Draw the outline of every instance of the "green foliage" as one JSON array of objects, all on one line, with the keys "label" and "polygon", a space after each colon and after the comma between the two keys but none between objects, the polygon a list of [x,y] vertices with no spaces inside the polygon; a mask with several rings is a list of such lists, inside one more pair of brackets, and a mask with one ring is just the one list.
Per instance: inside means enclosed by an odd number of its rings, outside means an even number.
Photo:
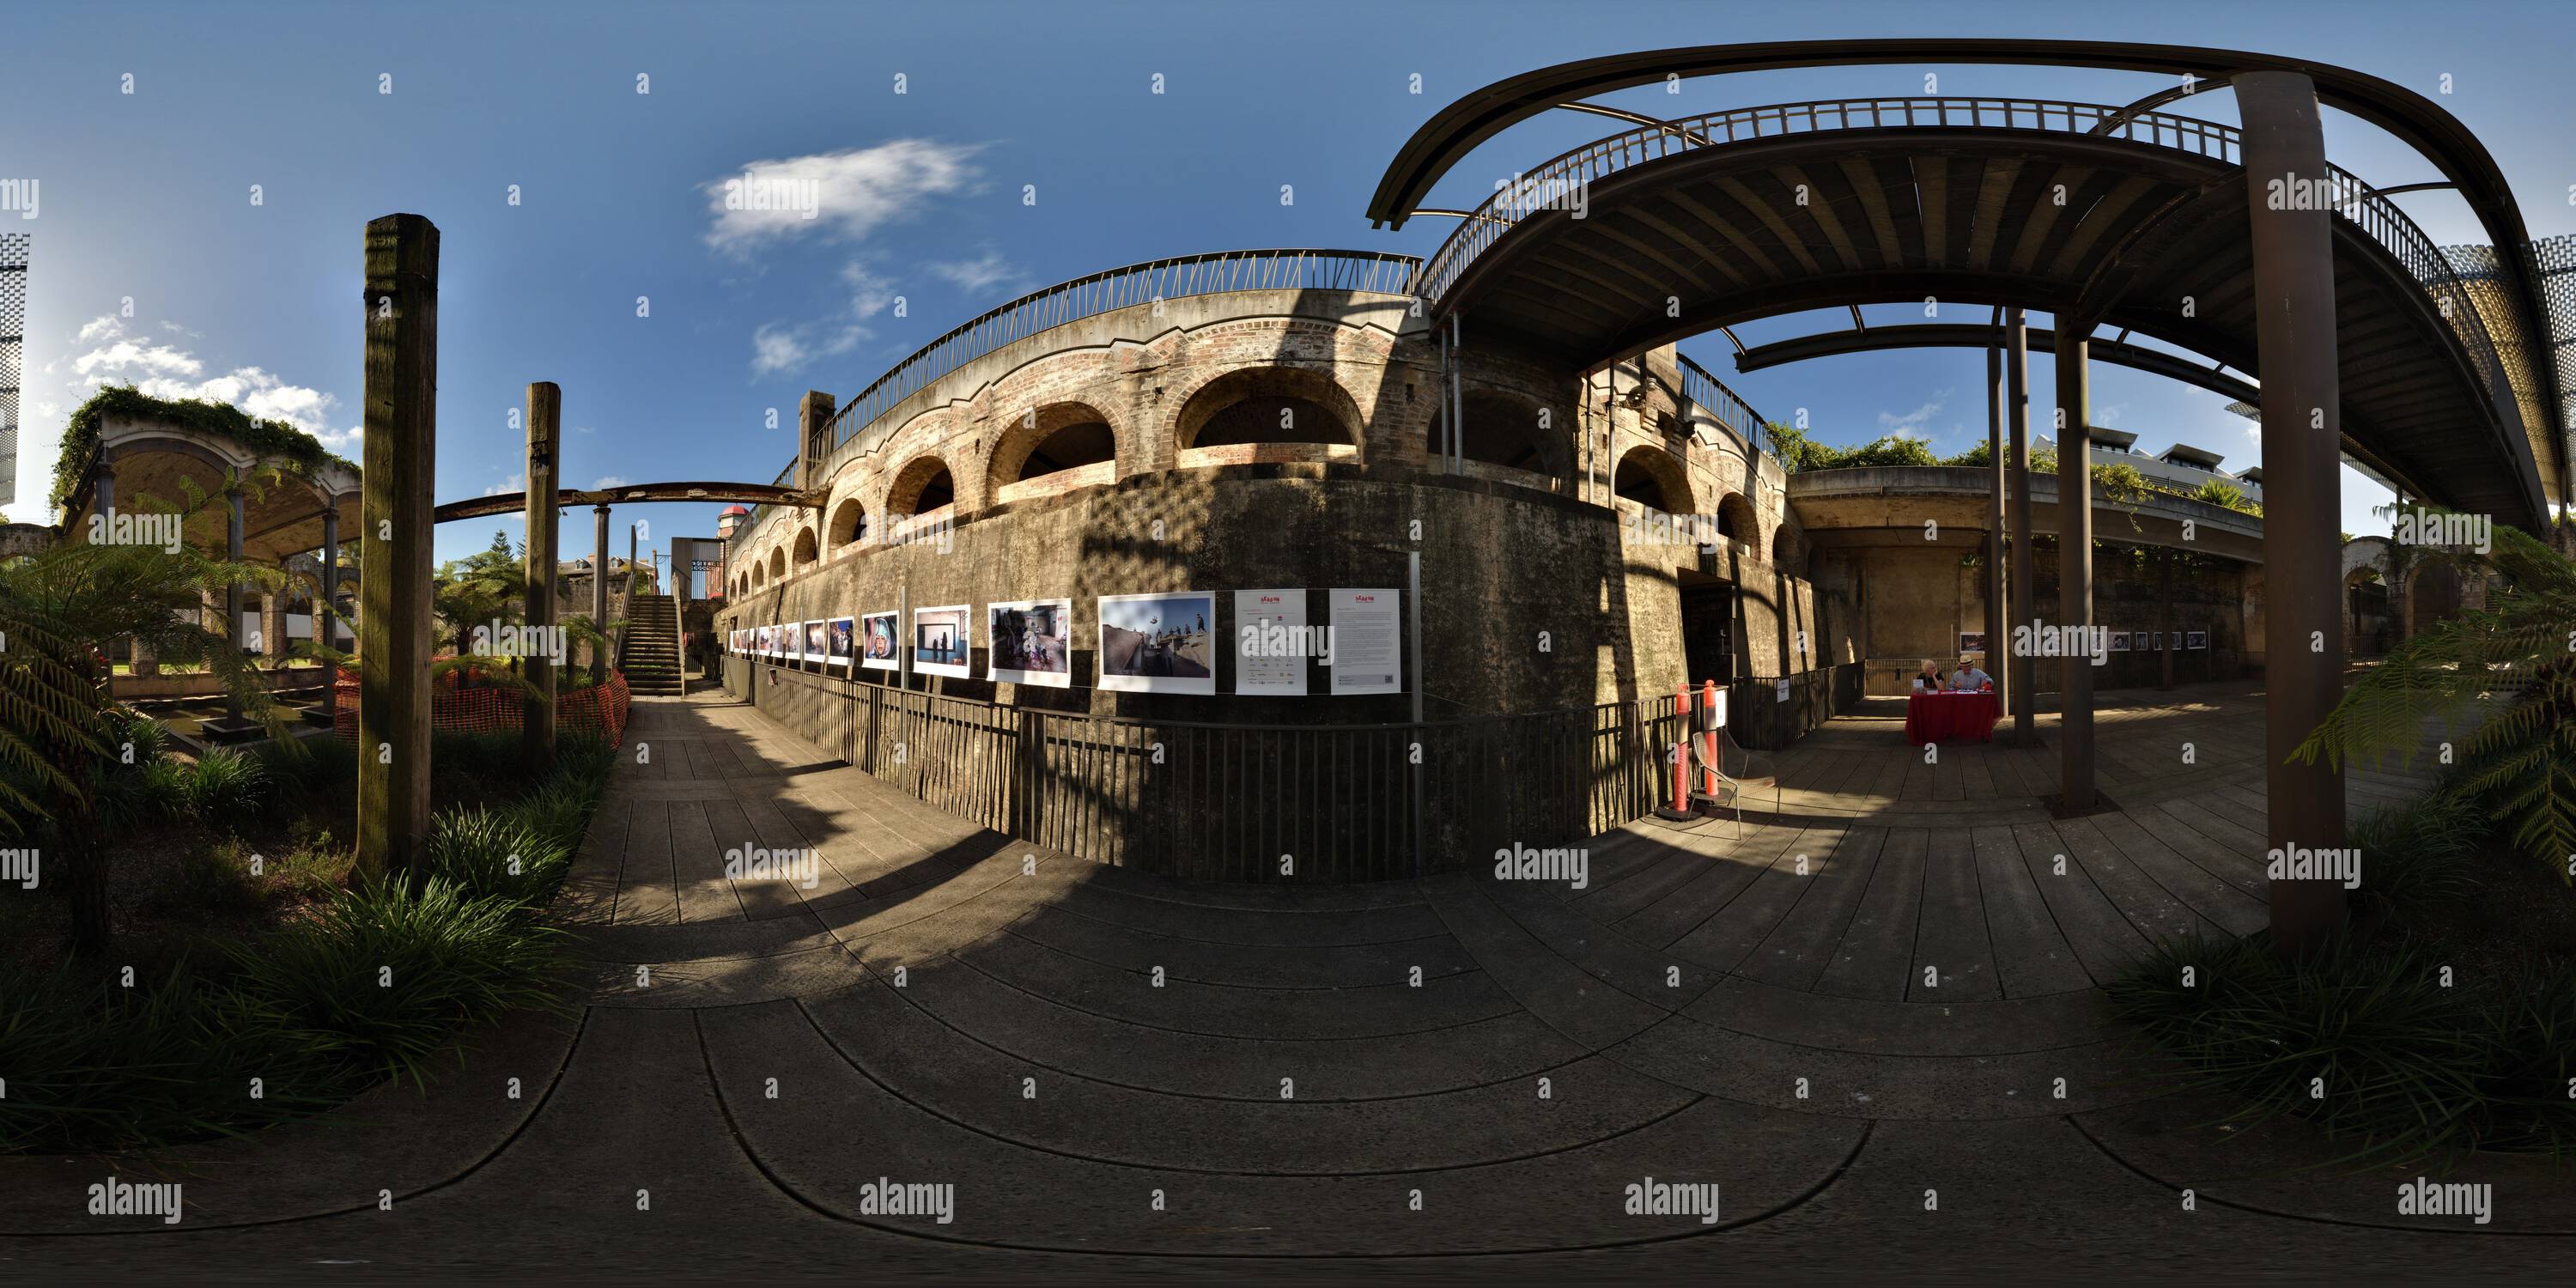
[{"label": "green foliage", "polygon": [[2414,637],[2395,646],[2380,664],[2348,685],[2340,702],[2291,755],[2304,763],[2396,760],[2411,765],[2431,719],[2472,720],[2475,727],[2456,742],[2456,764],[2439,791],[2506,825],[2513,849],[2568,881],[2566,856],[2576,853],[2576,663],[2567,642],[2576,638],[2576,565],[2527,534],[2498,524],[2491,554],[2423,549],[2414,558],[2418,576],[2439,563],[2494,576],[2487,605],[2427,625]]},{"label": "green foliage", "polygon": [[2374,947],[2347,938],[2325,953],[2287,962],[2260,936],[2230,943],[2187,938],[2160,945],[2128,975],[2106,988],[2115,1006],[2164,1049],[2191,1065],[2194,1085],[2242,1097],[2241,1122],[2293,1117],[2315,1122],[2333,1137],[2357,1142],[2339,1161],[2354,1166],[2407,1163],[2468,1149],[2555,1150],[2576,1137],[2576,1103],[2565,1099],[2563,1075],[2576,1065],[2576,969],[2565,963],[2495,991],[2443,987],[2437,963],[2412,946]]},{"label": "green foliage", "polygon": [[2483,854],[2491,822],[2476,804],[2457,795],[2437,793],[2407,806],[2379,811],[2349,829],[2348,844],[2363,854],[2370,876],[2355,893],[2362,904],[2386,915],[2451,905],[2468,897],[2477,887],[2476,866]]},{"label": "green foliage", "polygon": [[[2191,499],[2260,517],[2263,512],[2260,504],[2251,500],[2238,488],[2222,480],[2212,479],[2186,495]],[[2351,538],[2347,533],[2343,539],[2348,542]]]},{"label": "green foliage", "polygon": [[57,508],[66,504],[91,467],[99,447],[105,418],[112,415],[163,421],[227,437],[262,456],[282,460],[290,469],[307,474],[326,463],[350,464],[325,449],[315,438],[278,419],[255,419],[230,404],[201,400],[163,400],[142,393],[131,385],[103,387],[73,412],[66,425],[48,504]]},{"label": "green foliage", "polygon": [[296,922],[230,951],[245,988],[276,1003],[293,1026],[342,1048],[352,1062],[383,1077],[425,1084],[425,1072],[464,1028],[488,1023],[515,1009],[561,1009],[557,978],[569,958],[569,939],[562,932],[531,923],[512,899],[473,896],[451,881],[433,876],[415,884],[394,880],[370,882],[346,892],[316,917]]},{"label": "green foliage", "polygon": [[272,802],[274,789],[265,761],[229,748],[211,748],[200,758],[184,782],[183,803],[189,812],[215,828],[234,829],[258,816]]}]

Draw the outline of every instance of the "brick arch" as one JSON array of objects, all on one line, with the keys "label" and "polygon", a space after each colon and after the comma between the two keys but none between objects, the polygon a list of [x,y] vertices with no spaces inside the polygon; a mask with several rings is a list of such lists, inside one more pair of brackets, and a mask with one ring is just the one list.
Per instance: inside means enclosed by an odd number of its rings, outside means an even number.
[{"label": "brick arch", "polygon": [[[1343,443],[1366,450],[1367,421],[1356,398],[1331,371],[1299,366],[1265,365],[1239,368],[1212,376],[1181,400],[1170,429],[1175,452],[1215,444],[1207,440],[1212,422],[1227,442]],[[1277,408],[1302,406],[1320,410],[1328,420],[1327,426],[1298,425],[1293,431],[1277,431]]]},{"label": "brick arch", "polygon": [[1669,452],[1659,447],[1641,445],[1632,448],[1620,457],[1612,473],[1613,490],[1616,495],[1673,514],[1695,513],[1695,500],[1687,469]]},{"label": "brick arch", "polygon": [[864,544],[872,534],[868,514],[860,497],[854,494],[842,499],[831,512],[825,531],[826,549],[836,552],[852,546]]},{"label": "brick arch", "polygon": [[815,529],[809,525],[800,528],[793,541],[793,564],[800,567],[818,562],[820,550]]},{"label": "brick arch", "polygon": [[772,547],[768,560],[768,573],[772,580],[781,579],[787,574],[787,553],[784,545]]},{"label": "brick arch", "polygon": [[[1126,439],[1117,419],[1090,402],[1066,399],[1037,406],[1010,420],[1007,428],[994,442],[986,462],[987,497],[997,497],[1002,487],[1037,476],[1027,472],[1034,457],[1045,467],[1067,468],[1107,461],[1114,463]],[[1083,459],[1067,460],[1058,454],[1067,452]],[[1086,431],[1096,426],[1097,434]]]},{"label": "brick arch", "polygon": [[1798,532],[1785,521],[1773,527],[1769,545],[1771,562],[1784,569],[1804,568],[1804,553]]},{"label": "brick arch", "polygon": [[1763,558],[1763,543],[1758,514],[1749,501],[1740,493],[1728,492],[1720,498],[1716,511],[1720,531],[1731,539],[1745,556],[1757,559]]},{"label": "brick arch", "polygon": [[[943,504],[954,504],[962,498],[957,495],[957,477],[938,453],[924,452],[910,459],[888,482],[882,512],[889,522],[899,521]],[[947,481],[948,501],[939,501],[933,488],[943,476]]]}]

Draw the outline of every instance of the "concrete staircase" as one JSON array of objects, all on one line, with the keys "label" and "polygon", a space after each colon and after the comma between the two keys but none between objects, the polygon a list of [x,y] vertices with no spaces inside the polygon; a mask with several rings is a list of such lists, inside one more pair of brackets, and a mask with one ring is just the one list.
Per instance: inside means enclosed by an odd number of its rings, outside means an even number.
[{"label": "concrete staircase", "polygon": [[621,643],[619,665],[626,677],[630,693],[638,695],[658,694],[679,695],[685,693],[676,607],[669,595],[638,595],[631,598]]}]

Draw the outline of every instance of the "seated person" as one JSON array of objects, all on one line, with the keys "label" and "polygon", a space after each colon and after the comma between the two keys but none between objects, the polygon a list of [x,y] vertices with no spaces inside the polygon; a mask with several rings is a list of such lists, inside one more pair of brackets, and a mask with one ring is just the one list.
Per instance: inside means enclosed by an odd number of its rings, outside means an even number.
[{"label": "seated person", "polygon": [[1992,677],[1974,664],[1964,661],[1951,677],[1951,686],[1955,691],[1968,692],[1982,691],[1991,687]]},{"label": "seated person", "polygon": [[1926,660],[1918,673],[1913,679],[1913,690],[1917,692],[1939,692],[1943,686],[1944,679],[1934,661]]}]

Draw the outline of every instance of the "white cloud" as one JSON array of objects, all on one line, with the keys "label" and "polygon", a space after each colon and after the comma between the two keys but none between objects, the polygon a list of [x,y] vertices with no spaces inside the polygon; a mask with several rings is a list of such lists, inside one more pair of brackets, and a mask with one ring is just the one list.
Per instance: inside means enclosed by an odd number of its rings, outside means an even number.
[{"label": "white cloud", "polygon": [[591,490],[604,490],[625,487],[631,481],[621,476],[611,475],[596,480],[591,486]]},{"label": "white cloud", "polygon": [[755,375],[769,375],[798,370],[816,358],[847,353],[871,333],[864,327],[833,322],[798,324],[770,323],[757,328],[752,337],[754,352],[752,366]]},{"label": "white cloud", "polygon": [[701,184],[713,222],[705,239],[719,251],[740,254],[768,241],[820,231],[831,236],[857,241],[883,224],[919,214],[928,198],[963,192],[978,175],[969,160],[982,146],[947,144],[921,139],[901,139],[870,147],[747,163],[741,172]]},{"label": "white cloud", "polygon": [[524,471],[512,473],[500,483],[486,488],[483,493],[484,496],[491,496],[525,492]]},{"label": "white cloud", "polygon": [[[169,400],[200,399],[233,405],[252,417],[282,420],[316,437],[326,448],[344,453],[361,440],[362,428],[333,429],[329,419],[339,403],[335,395],[289,382],[260,366],[239,367],[200,379],[206,364],[184,349],[132,339],[120,319],[105,315],[82,326],[77,341],[96,346],[71,358],[71,368],[78,378],[76,386],[83,394],[108,385],[130,383],[146,395]],[[180,330],[163,322],[163,331]]]},{"label": "white cloud", "polygon": [[851,316],[864,319],[880,313],[893,302],[897,293],[890,282],[875,273],[863,260],[854,258],[844,265],[841,276],[853,291]]},{"label": "white cloud", "polygon": [[1024,276],[1019,270],[1006,262],[997,250],[988,249],[978,259],[934,263],[928,266],[931,272],[954,283],[970,294],[981,293],[995,287],[1020,281]]},{"label": "white cloud", "polygon": [[1881,411],[1877,418],[1883,435],[1896,437],[1928,440],[1928,434],[1921,428],[1942,410],[1943,402],[1937,394],[1933,400],[1925,402],[1909,412],[1899,415]]}]

